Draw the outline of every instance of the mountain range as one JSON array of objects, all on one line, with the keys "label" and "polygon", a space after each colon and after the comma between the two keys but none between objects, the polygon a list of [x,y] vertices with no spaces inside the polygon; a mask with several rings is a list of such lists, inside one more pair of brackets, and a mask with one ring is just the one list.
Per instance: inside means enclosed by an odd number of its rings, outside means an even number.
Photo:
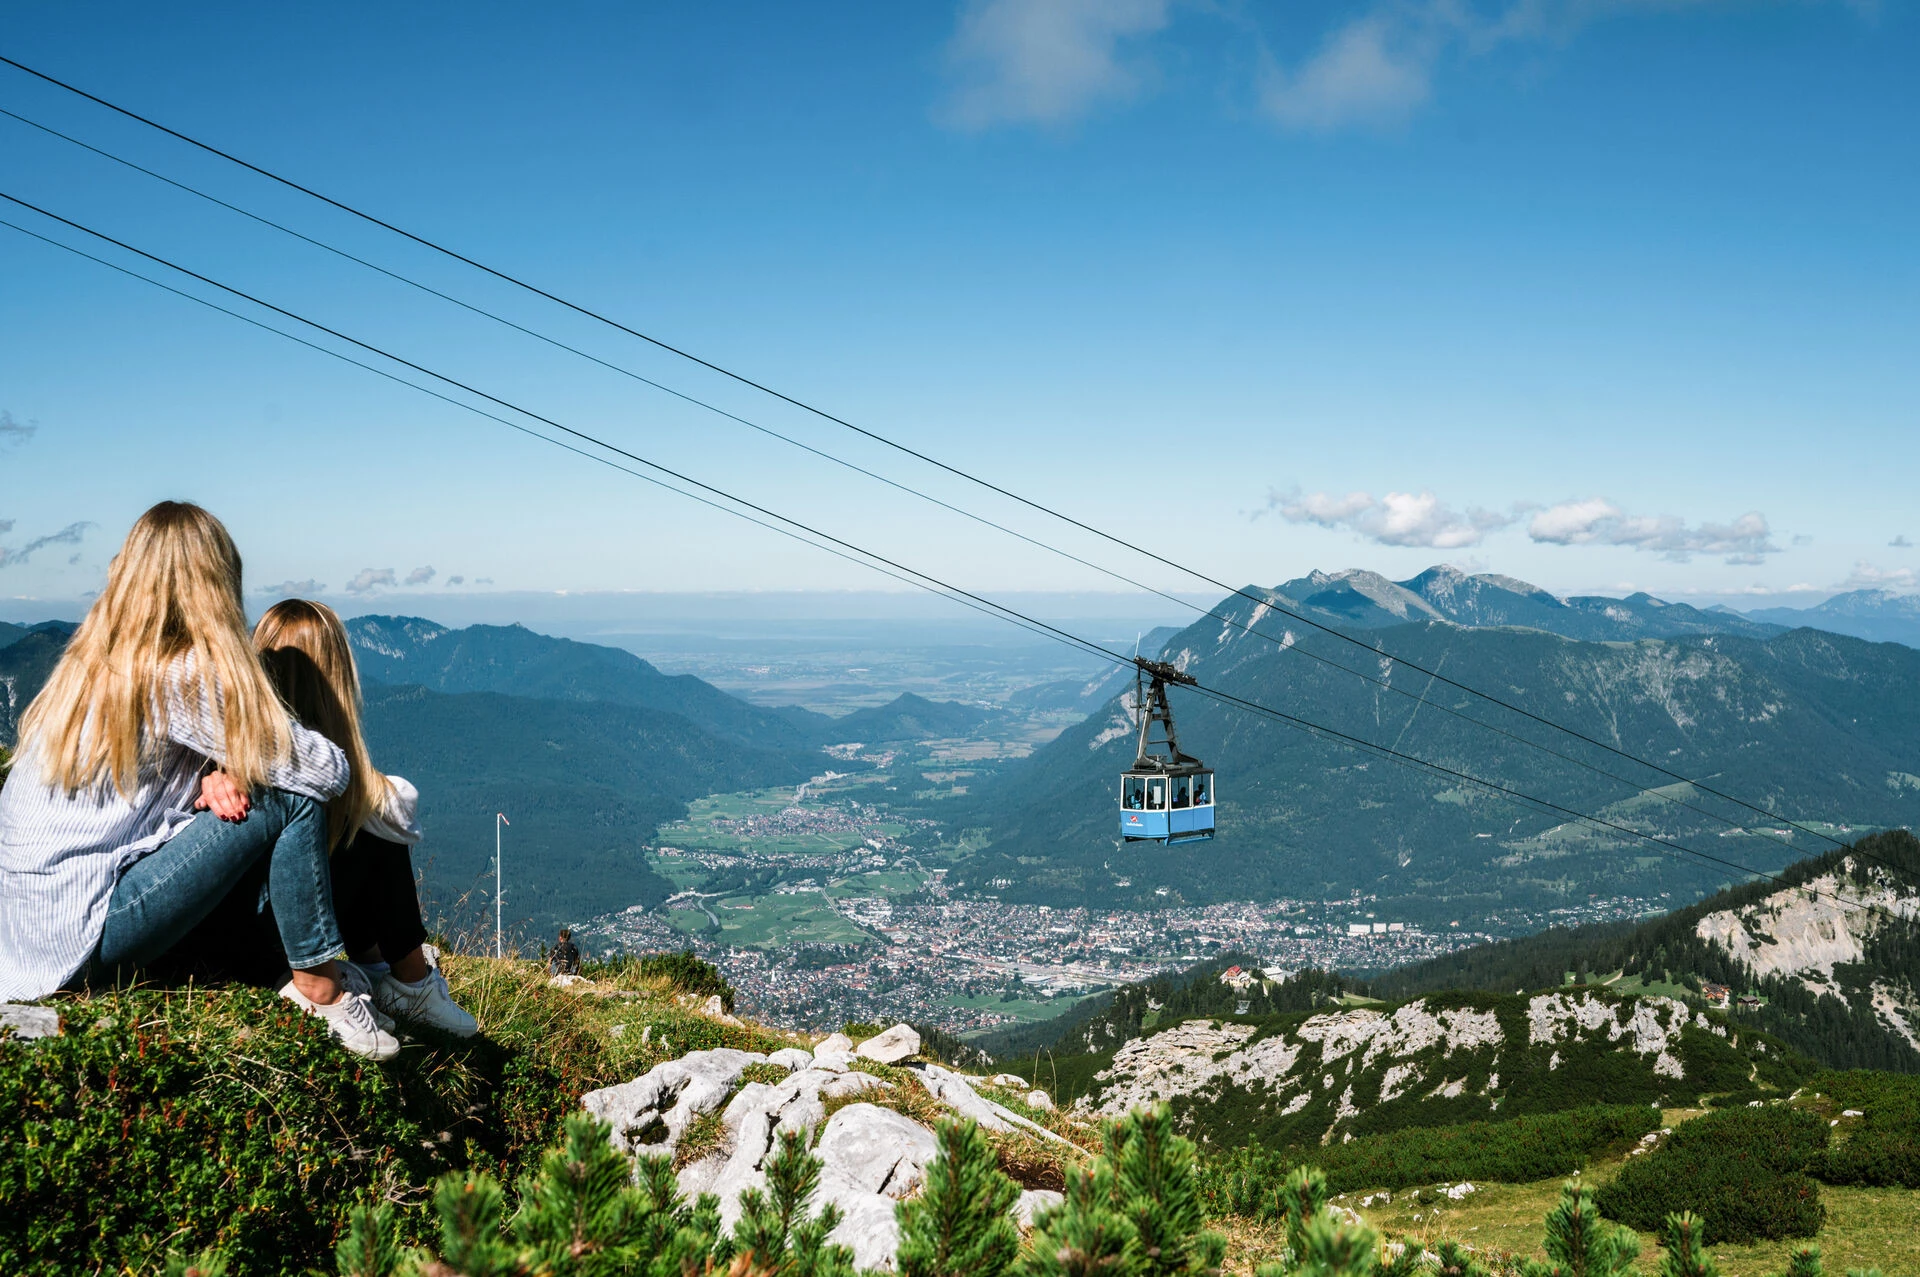
[{"label": "mountain range", "polygon": [[1750,611],[1745,614],[1752,621],[1792,627],[1810,627],[1877,641],[1897,642],[1920,648],[1920,595],[1898,594],[1885,590],[1863,589],[1837,595],[1816,606],[1804,609],[1774,608]]},{"label": "mountain range", "polygon": [[[1688,898],[1816,851],[1819,839],[1384,660],[1366,646],[1394,653],[1640,758],[1832,833],[1920,821],[1920,721],[1909,710],[1920,690],[1920,650],[1804,629],[1790,631],[1654,600],[1561,601],[1517,582],[1436,570],[1399,584],[1368,573],[1317,574],[1222,601],[1211,617],[1177,634],[1160,653],[1214,689],[1557,804],[1557,811],[1450,776],[1405,765],[1178,687],[1172,693],[1184,747],[1218,768],[1219,838],[1183,848],[1117,843],[1116,780],[1133,756],[1130,690],[970,795],[967,820],[991,827],[993,839],[953,880],[1024,901],[1122,904],[1377,893],[1411,920],[1442,920],[1503,905],[1560,906],[1593,893]],[[1574,813],[1595,814],[1732,865],[1582,826]],[[1279,606],[1363,633],[1358,649],[1283,616]]]}]

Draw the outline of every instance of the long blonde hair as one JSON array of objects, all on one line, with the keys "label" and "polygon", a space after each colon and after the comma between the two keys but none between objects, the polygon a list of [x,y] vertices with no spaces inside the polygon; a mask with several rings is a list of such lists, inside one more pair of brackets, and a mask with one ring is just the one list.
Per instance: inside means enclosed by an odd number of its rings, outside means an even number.
[{"label": "long blonde hair", "polygon": [[242,560],[221,521],[196,504],[167,501],[154,506],[137,520],[109,568],[105,590],[97,597],[47,683],[27,710],[20,727],[21,753],[35,757],[46,781],[71,794],[110,783],[125,797],[134,794],[142,768],[155,760],[169,729],[168,673],[176,661],[191,656],[193,676],[177,685],[185,713],[207,713],[221,723],[226,755],[218,760],[225,771],[248,790],[266,784],[271,766],[291,757],[290,720],[249,643],[242,601]]},{"label": "long blonde hair", "polygon": [[338,848],[351,840],[387,796],[388,779],[372,766],[361,729],[361,691],[357,668],[345,628],[337,612],[322,603],[290,598],[271,607],[255,626],[253,642],[285,705],[305,726],[332,741],[348,758],[351,775],[346,791],[328,804],[330,846]]}]

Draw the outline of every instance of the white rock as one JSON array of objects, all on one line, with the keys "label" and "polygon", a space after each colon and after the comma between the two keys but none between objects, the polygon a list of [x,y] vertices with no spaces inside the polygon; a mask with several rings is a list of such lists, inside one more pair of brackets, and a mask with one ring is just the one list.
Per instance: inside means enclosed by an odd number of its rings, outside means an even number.
[{"label": "white rock", "polygon": [[61,1035],[58,1011],[54,1007],[7,1003],[0,1003],[0,1038],[9,1037],[25,1040]]},{"label": "white rock", "polygon": [[846,1071],[854,1059],[859,1058],[851,1051],[816,1049],[811,1058],[812,1060],[810,1067],[841,1072]]},{"label": "white rock", "polygon": [[859,1055],[883,1064],[895,1064],[916,1056],[921,1048],[920,1035],[907,1024],[897,1024],[882,1033],[861,1043],[858,1049]]},{"label": "white rock", "polygon": [[1477,1191],[1472,1183],[1463,1182],[1443,1189],[1445,1195],[1450,1199],[1456,1201],[1462,1200],[1467,1196]]},{"label": "white rock", "polygon": [[827,1124],[815,1149],[824,1166],[837,1168],[863,1190],[903,1199],[923,1182],[926,1166],[938,1152],[934,1133],[898,1112],[865,1103],[855,1103],[838,1110]]},{"label": "white rock", "polygon": [[631,1082],[586,1093],[582,1098],[583,1109],[612,1124],[614,1145],[629,1154],[671,1154],[686,1126],[698,1115],[717,1107],[727,1096],[748,1064],[765,1061],[762,1054],[725,1049],[691,1052],[680,1059],[664,1062]]},{"label": "white rock", "polygon": [[1845,1109],[1841,1116],[1850,1118],[1855,1117],[1863,1117],[1865,1113],[1861,1110],[1853,1109]]},{"label": "white rock", "polygon": [[1036,1217],[1042,1212],[1054,1209],[1064,1203],[1064,1195],[1057,1191],[1041,1189],[1030,1189],[1022,1192],[1009,1212],[1023,1230],[1033,1227]]},{"label": "white rock", "polygon": [[814,1057],[812,1053],[802,1049],[789,1047],[769,1053],[767,1062],[785,1069],[790,1073],[809,1067],[814,1063]]},{"label": "white rock", "polygon": [[1025,1098],[1028,1105],[1036,1110],[1047,1111],[1053,1111],[1055,1106],[1047,1092],[1038,1088],[1029,1092]]},{"label": "white rock", "polygon": [[937,1065],[917,1066],[914,1072],[928,1092],[963,1118],[972,1118],[985,1130],[1004,1133],[1018,1127],[1050,1141],[1070,1145],[1070,1141],[978,1094],[964,1076]]},{"label": "white rock", "polygon": [[814,1049],[816,1054],[822,1050],[836,1052],[852,1052],[854,1048],[853,1040],[843,1033],[836,1032],[816,1043]]},{"label": "white rock", "polygon": [[999,1073],[986,1080],[989,1084],[1000,1087],[1019,1089],[1025,1088],[1028,1084],[1025,1078],[1007,1073]]},{"label": "white rock", "polygon": [[561,973],[551,976],[548,982],[550,987],[568,989],[578,985],[583,985],[591,983],[586,977],[574,974]]},{"label": "white rock", "polygon": [[890,1084],[864,1073],[832,1071],[815,1067],[799,1070],[774,1085],[752,1081],[741,1088],[721,1114],[729,1139],[729,1147],[718,1168],[700,1162],[681,1170],[682,1192],[688,1195],[710,1190],[721,1199],[722,1226],[730,1229],[739,1217],[738,1195],[748,1187],[765,1187],[764,1163],[775,1150],[777,1137],[782,1131],[806,1131],[826,1120],[825,1101],[890,1088]]}]

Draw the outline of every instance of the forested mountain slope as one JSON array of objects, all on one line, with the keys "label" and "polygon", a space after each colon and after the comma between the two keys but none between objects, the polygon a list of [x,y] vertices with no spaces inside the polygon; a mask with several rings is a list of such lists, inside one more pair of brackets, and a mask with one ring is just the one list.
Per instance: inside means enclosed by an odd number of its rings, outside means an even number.
[{"label": "forested mountain slope", "polygon": [[[1593,893],[1689,897],[1740,875],[1580,825],[1471,785],[1402,766],[1176,687],[1172,693],[1184,747],[1218,768],[1219,839],[1187,849],[1117,844],[1116,777],[1132,758],[1134,729],[1124,696],[979,790],[967,818],[992,830],[992,844],[955,876],[974,887],[1002,880],[1009,899],[1153,903],[1161,886],[1174,901],[1370,892],[1404,904],[1400,917],[1441,922],[1495,902],[1561,903]],[[1723,634],[1591,643],[1524,628],[1469,628],[1434,620],[1371,632],[1379,646],[1592,736],[1800,820],[1852,827],[1892,827],[1920,822],[1920,652],[1805,629],[1758,638]],[[1705,812],[1637,793],[1629,781],[1657,784],[1667,779],[1292,622],[1242,597],[1220,607],[1273,642],[1210,618],[1180,633],[1165,652],[1208,686],[1766,871],[1811,852],[1807,836],[1678,784],[1665,793]],[[1622,776],[1614,780],[1447,714],[1451,709]],[[1356,669],[1406,696],[1325,663]]]},{"label": "forested mountain slope", "polygon": [[660,824],[683,817],[688,800],[710,793],[802,782],[817,772],[817,754],[754,748],[704,730],[676,714],[635,706],[507,697],[491,693],[440,694],[412,686],[371,686],[367,691],[365,724],[369,748],[379,767],[411,779],[421,792],[421,817],[426,837],[415,856],[439,911],[459,926],[491,920],[495,812],[506,812],[506,917],[536,939],[562,924],[631,904],[653,905],[672,892],[647,866],[638,850]]},{"label": "forested mountain slope", "polygon": [[1854,847],[1797,863],[1772,880],[1744,884],[1649,922],[1553,931],[1463,951],[1372,978],[1369,989],[1384,997],[1406,997],[1439,990],[1472,989],[1499,991],[1550,986],[1567,977],[1619,981],[1622,988],[1709,981],[1761,998],[1764,1005],[1743,1009],[1739,1016],[1830,1065],[1920,1072],[1920,840],[1901,829],[1861,839]]},{"label": "forested mountain slope", "polygon": [[[363,678],[369,682],[419,685],[439,692],[490,692],[552,700],[594,701],[637,706],[675,713],[711,732],[759,747],[800,748],[814,743],[805,721],[742,701],[691,675],[669,676],[632,653],[619,649],[543,635],[520,626],[476,625],[455,631],[420,618],[361,616],[346,623]],[[824,715],[810,715],[824,724],[832,721]]]}]

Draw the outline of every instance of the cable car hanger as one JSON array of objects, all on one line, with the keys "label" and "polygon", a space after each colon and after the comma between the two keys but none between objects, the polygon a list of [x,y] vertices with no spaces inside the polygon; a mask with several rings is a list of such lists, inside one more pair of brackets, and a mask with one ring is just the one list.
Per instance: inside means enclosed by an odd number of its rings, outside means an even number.
[{"label": "cable car hanger", "polygon": [[[1134,706],[1140,720],[1135,762],[1121,777],[1120,830],[1123,839],[1130,842],[1148,841],[1166,845],[1208,840],[1214,836],[1215,785],[1213,772],[1200,760],[1182,752],[1166,689],[1168,684],[1198,686],[1197,680],[1171,663],[1134,656],[1136,671]],[[1156,739],[1155,723],[1161,728]]]}]

